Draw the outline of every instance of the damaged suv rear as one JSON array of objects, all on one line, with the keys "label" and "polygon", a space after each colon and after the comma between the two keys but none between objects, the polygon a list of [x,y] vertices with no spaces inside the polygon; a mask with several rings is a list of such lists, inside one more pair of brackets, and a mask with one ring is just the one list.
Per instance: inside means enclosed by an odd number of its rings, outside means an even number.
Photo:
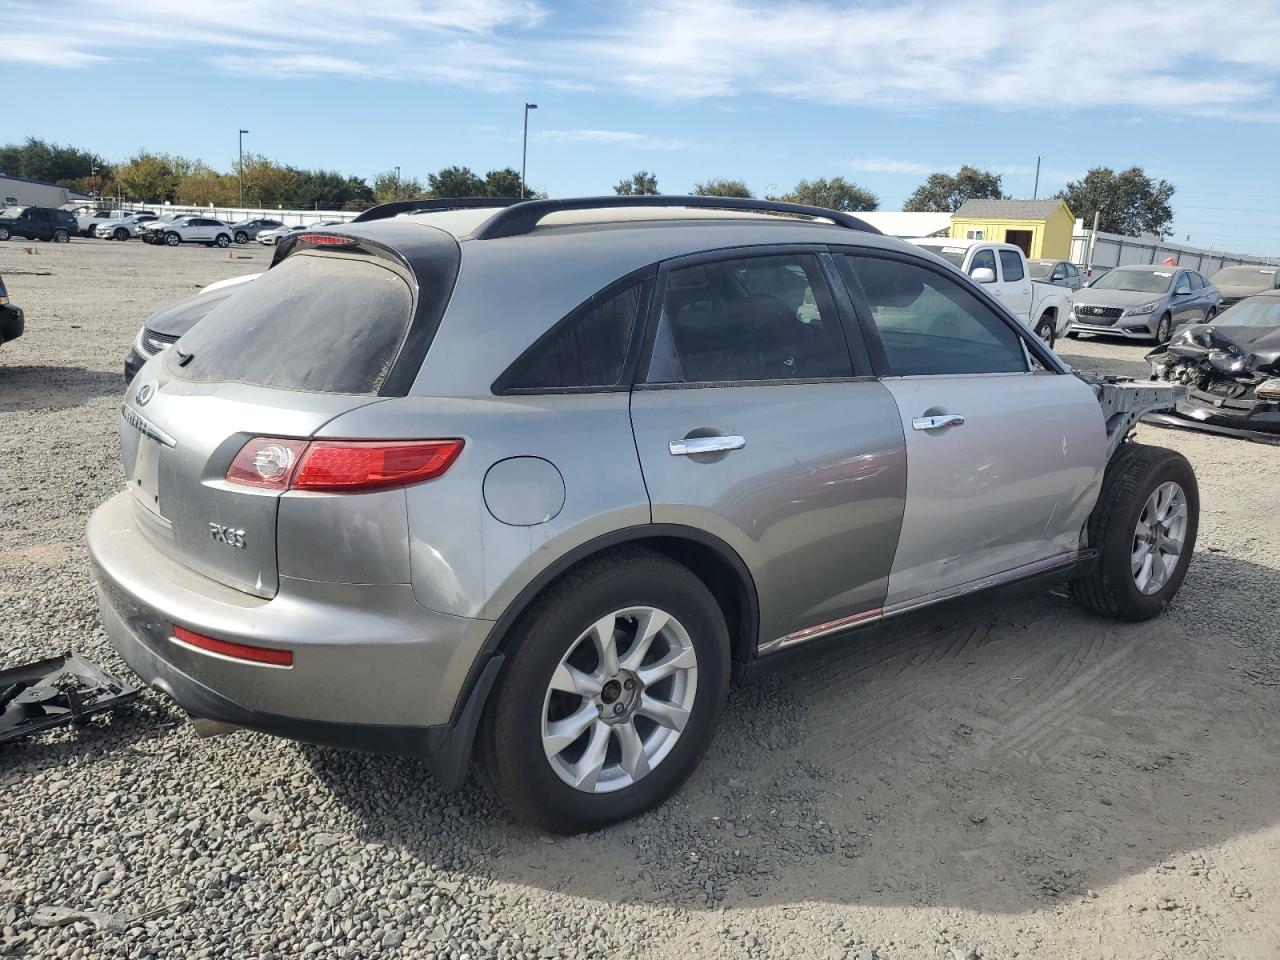
[{"label": "damaged suv rear", "polygon": [[1187,386],[1187,396],[1176,403],[1176,414],[1157,414],[1150,417],[1158,422],[1176,426],[1194,426],[1220,433],[1280,443],[1280,290],[1247,298],[1230,307],[1212,323],[1191,325],[1178,331],[1169,343],[1147,354],[1154,379]]}]

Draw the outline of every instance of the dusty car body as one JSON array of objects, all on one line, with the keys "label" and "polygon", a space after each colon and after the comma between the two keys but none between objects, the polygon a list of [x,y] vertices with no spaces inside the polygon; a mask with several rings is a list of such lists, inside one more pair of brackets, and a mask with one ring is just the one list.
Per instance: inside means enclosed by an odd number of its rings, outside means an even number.
[{"label": "dusty car body", "polygon": [[707,749],[732,681],[884,625],[1002,591],[1069,581],[1079,602],[1105,616],[1136,621],[1158,616],[1178,590],[1194,548],[1199,499],[1194,474],[1182,455],[1127,439],[1143,410],[1170,405],[1182,388],[1077,377],[1007,306],[951,264],[840,212],[772,201],[669,197],[393,202],[350,223],[285,238],[268,269],[141,368],[119,407],[125,488],[95,512],[86,531],[107,635],[135,672],[196,716],[313,742],[422,756],[445,786],[459,785],[474,751],[498,797],[520,818],[560,832],[595,828],[647,810],[675,792]]},{"label": "dusty car body", "polygon": [[1187,396],[1177,402],[1174,415],[1161,414],[1151,419],[1171,425],[1195,424],[1215,432],[1232,433],[1280,442],[1280,290],[1239,301],[1210,324],[1197,324],[1179,329],[1168,344],[1148,354],[1153,379],[1187,386]]},{"label": "dusty car body", "polygon": [[256,279],[260,274],[250,274],[211,283],[192,296],[168,305],[147,317],[126,354],[124,365],[124,379],[126,384],[132,381],[137,372],[144,363],[169,347],[206,315],[244,284]]},{"label": "dusty car body", "polygon": [[1242,265],[1225,267],[1207,279],[1221,292],[1222,299],[1219,304],[1219,311],[1224,311],[1245,298],[1280,289],[1280,268],[1273,266]]},{"label": "dusty car body", "polygon": [[1217,314],[1221,294],[1196,271],[1177,267],[1139,265],[1117,267],[1096,278],[1086,287],[1074,292],[1068,336],[1084,333],[1147,339],[1153,339],[1158,343],[1167,342],[1177,326],[1190,323],[1207,322]]}]

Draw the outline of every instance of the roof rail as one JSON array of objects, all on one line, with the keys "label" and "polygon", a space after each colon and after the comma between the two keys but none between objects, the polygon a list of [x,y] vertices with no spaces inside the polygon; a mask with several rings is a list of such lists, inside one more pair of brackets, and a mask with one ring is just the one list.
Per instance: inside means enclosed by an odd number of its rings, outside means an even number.
[{"label": "roof rail", "polygon": [[821,207],[780,201],[707,196],[639,195],[559,199],[529,200],[515,203],[498,212],[472,233],[475,239],[494,239],[528,234],[547,216],[562,211],[644,207],[675,207],[793,214],[808,217],[825,219],[845,228],[878,234],[882,231],[850,214]]},{"label": "roof rail", "polygon": [[389,218],[403,213],[440,211],[460,209],[507,207],[525,202],[518,198],[468,197],[470,198],[420,199],[388,202],[376,205],[362,212],[350,222],[365,222]]}]

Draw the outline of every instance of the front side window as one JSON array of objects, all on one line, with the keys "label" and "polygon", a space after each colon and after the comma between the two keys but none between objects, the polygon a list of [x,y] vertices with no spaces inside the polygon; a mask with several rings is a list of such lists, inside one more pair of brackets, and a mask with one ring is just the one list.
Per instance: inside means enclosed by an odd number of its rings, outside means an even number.
[{"label": "front side window", "polygon": [[894,260],[849,256],[847,260],[857,281],[886,354],[890,376],[908,376],[1006,373],[1027,371],[1026,353],[1017,333],[994,312],[958,282],[921,266]]},{"label": "front side window", "polygon": [[970,265],[969,272],[972,276],[977,269],[988,269],[992,272],[993,276],[996,274],[996,261],[994,251],[988,247],[975,252],[973,259]]},{"label": "front side window", "polygon": [[673,269],[668,275],[647,377],[649,383],[709,383],[841,378],[854,375],[845,336],[816,258],[807,254],[763,256],[721,261]]},{"label": "front side window", "polygon": [[636,281],[619,292],[596,297],[573,312],[525,352],[499,380],[495,388],[496,392],[604,388],[620,385],[633,330],[643,299],[644,281]]},{"label": "front side window", "polygon": [[1004,281],[1008,282],[1021,281],[1025,275],[1022,263],[1022,258],[1015,251],[1001,250],[999,254]]}]

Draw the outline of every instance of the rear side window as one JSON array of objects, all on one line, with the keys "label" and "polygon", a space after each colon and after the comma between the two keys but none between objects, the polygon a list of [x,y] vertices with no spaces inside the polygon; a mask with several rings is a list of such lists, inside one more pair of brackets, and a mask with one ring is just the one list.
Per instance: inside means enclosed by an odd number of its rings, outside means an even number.
[{"label": "rear side window", "polygon": [[292,255],[214,309],[178,342],[177,351],[170,351],[168,363],[176,376],[195,381],[235,381],[266,387],[338,394],[376,394],[384,382],[409,326],[413,297],[406,279],[378,258],[304,252]]},{"label": "rear side window", "polygon": [[1020,281],[1024,278],[1022,259],[1015,251],[1001,250],[999,254],[1004,282]]},{"label": "rear side window", "polygon": [[1028,368],[1023,346],[1017,334],[997,314],[954,280],[920,266],[894,260],[851,256],[846,258],[857,280],[885,352],[891,376],[945,375],[1025,372]]},{"label": "rear side window", "polygon": [[620,291],[593,298],[561,321],[524,353],[494,385],[495,392],[522,391],[548,391],[572,389],[602,389],[620,385],[635,323],[647,284],[638,280]]},{"label": "rear side window", "polygon": [[764,256],[702,264],[672,270],[668,276],[647,378],[649,383],[712,383],[841,378],[854,375],[845,337],[817,261],[811,254]]}]

